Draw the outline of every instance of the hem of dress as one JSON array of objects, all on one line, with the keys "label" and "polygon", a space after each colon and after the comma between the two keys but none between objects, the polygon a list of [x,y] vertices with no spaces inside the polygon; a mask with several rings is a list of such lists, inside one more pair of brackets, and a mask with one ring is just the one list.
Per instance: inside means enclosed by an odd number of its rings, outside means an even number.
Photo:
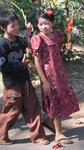
[{"label": "hem of dress", "polygon": [[53,115],[47,114],[50,119],[53,119],[57,117],[61,119],[63,119],[67,117],[68,117],[74,113],[78,112],[79,111],[81,110],[79,109],[76,110],[62,116],[58,115]]}]

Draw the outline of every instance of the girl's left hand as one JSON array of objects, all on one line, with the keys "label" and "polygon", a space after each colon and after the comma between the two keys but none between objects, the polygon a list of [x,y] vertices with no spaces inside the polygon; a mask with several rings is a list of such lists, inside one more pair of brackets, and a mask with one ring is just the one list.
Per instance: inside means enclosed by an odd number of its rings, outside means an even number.
[{"label": "girl's left hand", "polygon": [[66,44],[68,43],[65,44],[66,48],[67,49],[69,50],[72,49],[72,44],[70,43]]}]

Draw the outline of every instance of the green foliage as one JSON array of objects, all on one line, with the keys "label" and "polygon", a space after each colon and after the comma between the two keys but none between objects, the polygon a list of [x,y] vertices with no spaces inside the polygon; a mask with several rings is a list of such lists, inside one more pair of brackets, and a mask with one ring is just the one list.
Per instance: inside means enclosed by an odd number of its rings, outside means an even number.
[{"label": "green foliage", "polygon": [[[29,21],[34,25],[35,32],[37,32],[38,31],[36,26],[37,26],[36,14],[37,14],[39,10],[42,10],[48,8],[53,8],[55,12],[55,23],[54,30],[62,30],[60,31],[65,32],[65,29],[67,25],[68,20],[72,15],[74,18],[73,27],[77,27],[77,28],[79,31],[79,35],[72,33],[72,42],[75,43],[82,45],[84,45],[84,11],[82,14],[82,12],[84,8],[84,4],[83,0],[64,0],[63,2],[51,0],[45,0],[42,3],[38,0],[34,2],[31,1],[33,0],[0,0],[0,10],[7,9],[11,10],[15,10],[18,14],[20,19],[21,28],[22,32],[25,28],[25,24]],[[75,55],[72,51],[72,53],[68,54],[68,56],[64,56],[64,60],[68,59],[69,61],[70,59],[71,58],[75,58],[76,53]],[[32,69],[33,69],[35,70],[36,69],[32,67]],[[79,58],[78,54],[77,55]],[[36,71],[35,74],[36,76]]]},{"label": "green foliage", "polygon": [[[68,19],[73,15],[74,17],[73,27],[75,27],[76,26],[79,30],[79,34],[77,38],[73,33],[72,35],[72,40],[74,43],[78,43],[82,45],[83,45],[84,37],[83,30],[84,32],[84,19],[81,14],[84,2],[82,1],[84,0],[65,0],[61,2],[60,1],[48,0],[50,1],[45,0],[42,3],[39,1],[32,2],[32,0],[0,0],[0,9],[4,9],[3,8],[7,9],[11,9],[16,11],[20,17],[21,26],[21,30],[24,30],[27,20],[32,22],[33,26],[34,25],[36,32],[37,30],[36,26],[37,22],[36,17],[36,13],[40,10],[42,10],[46,8],[52,7],[54,9],[55,13],[55,25],[54,29],[56,30],[60,29],[63,33],[65,29],[66,28]],[[14,3],[11,3],[12,2]]]}]

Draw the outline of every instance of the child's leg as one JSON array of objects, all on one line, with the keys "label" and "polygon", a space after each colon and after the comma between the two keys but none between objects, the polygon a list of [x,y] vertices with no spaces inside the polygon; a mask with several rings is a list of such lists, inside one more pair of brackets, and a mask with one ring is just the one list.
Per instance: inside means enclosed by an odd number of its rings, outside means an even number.
[{"label": "child's leg", "polygon": [[16,87],[6,88],[4,91],[4,96],[3,94],[4,100],[4,107],[2,113],[0,115],[0,141],[2,140],[7,141],[9,140],[8,133],[8,131],[12,125],[16,120],[18,116],[20,113],[21,108],[22,106],[22,102],[21,91],[19,87],[20,86],[14,86]]},{"label": "child's leg", "polygon": [[55,118],[54,121],[55,130],[56,134],[55,139],[56,142],[65,144],[69,144],[73,143],[73,141],[69,139],[63,134],[62,130],[61,119],[59,118]]},{"label": "child's leg", "polygon": [[55,118],[54,121],[54,123],[56,134],[55,140],[60,138],[61,136],[64,137],[63,133],[62,133],[61,120],[60,118]]},{"label": "child's leg", "polygon": [[[30,130],[30,137],[32,142],[38,141],[36,140],[39,139],[45,138],[45,133],[43,128],[41,124],[41,115],[39,102],[37,100],[36,93],[35,95],[35,90],[30,81],[28,82],[26,82],[24,93],[24,105],[23,114],[28,127]],[[44,139],[42,144],[47,144],[47,143],[46,139],[44,142]]]}]

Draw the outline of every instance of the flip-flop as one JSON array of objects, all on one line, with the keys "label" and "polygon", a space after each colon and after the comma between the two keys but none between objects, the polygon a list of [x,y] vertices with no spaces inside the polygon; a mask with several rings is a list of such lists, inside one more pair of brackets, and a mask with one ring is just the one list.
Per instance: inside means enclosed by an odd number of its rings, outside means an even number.
[{"label": "flip-flop", "polygon": [[39,144],[48,145],[49,143],[49,141],[43,138],[39,139],[38,138],[35,142],[34,140],[34,143]]},{"label": "flip-flop", "polygon": [[73,140],[70,139],[66,137],[64,138],[63,138],[56,140],[56,143],[65,144],[73,144],[74,143]]},{"label": "flip-flop", "polygon": [[4,140],[0,139],[0,145],[9,145],[13,144],[13,141],[9,140],[11,139]]}]

